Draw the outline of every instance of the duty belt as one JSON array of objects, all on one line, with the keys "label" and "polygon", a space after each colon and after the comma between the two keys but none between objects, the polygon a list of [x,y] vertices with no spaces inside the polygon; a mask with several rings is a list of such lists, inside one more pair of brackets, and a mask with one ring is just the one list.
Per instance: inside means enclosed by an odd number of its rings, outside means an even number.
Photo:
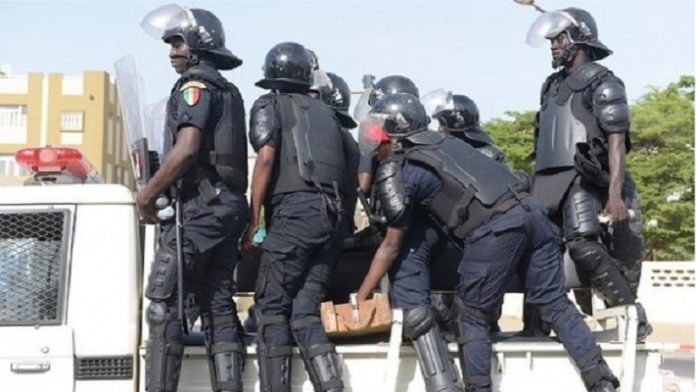
[{"label": "duty belt", "polygon": [[521,201],[530,194],[526,192],[516,192],[511,189],[512,196],[503,201],[498,203],[493,209],[493,212],[491,218],[498,215],[503,213],[509,210],[518,204],[522,205],[522,206],[528,213],[531,209]]}]

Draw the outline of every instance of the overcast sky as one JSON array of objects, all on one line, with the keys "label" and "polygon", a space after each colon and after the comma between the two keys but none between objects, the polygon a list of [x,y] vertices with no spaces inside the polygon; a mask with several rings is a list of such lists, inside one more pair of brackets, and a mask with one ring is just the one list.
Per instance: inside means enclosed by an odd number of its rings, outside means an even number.
[{"label": "overcast sky", "polygon": [[[226,31],[228,47],[245,61],[242,67],[224,74],[241,89],[248,108],[263,91],[252,84],[262,77],[261,68],[266,52],[277,42],[296,41],[316,51],[322,68],[343,76],[353,88],[359,89],[362,74],[371,73],[378,77],[401,73],[414,80],[422,94],[437,88],[444,88],[468,95],[478,103],[483,119],[501,116],[506,110],[536,110],[540,85],[551,71],[549,47],[533,48],[525,44],[526,31],[539,14],[531,8],[518,5],[511,0],[422,2],[294,1],[187,2],[183,4],[212,11],[221,19]],[[169,65],[167,45],[147,35],[139,26],[142,19],[150,10],[170,2],[162,1],[44,2],[0,0],[0,36],[3,40],[0,62],[9,66],[13,74],[32,72],[59,72],[77,76],[84,70],[105,70],[113,74],[113,61],[124,55],[132,53],[146,82],[149,102],[165,97],[177,77]],[[590,11],[598,22],[600,39],[615,52],[603,62],[625,81],[630,100],[638,99],[648,85],[663,86],[684,74],[694,74],[694,1],[560,1],[538,0],[539,5],[550,10],[574,6]]]}]

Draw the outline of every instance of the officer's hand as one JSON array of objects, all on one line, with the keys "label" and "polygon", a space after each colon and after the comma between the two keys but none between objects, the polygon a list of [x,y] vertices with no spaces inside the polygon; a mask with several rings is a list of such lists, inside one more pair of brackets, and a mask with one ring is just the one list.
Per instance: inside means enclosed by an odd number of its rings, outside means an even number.
[{"label": "officer's hand", "polygon": [[154,198],[150,198],[145,193],[141,191],[136,194],[135,202],[139,213],[141,217],[144,222],[149,224],[153,224],[158,222],[155,211],[155,202]]},{"label": "officer's hand", "polygon": [[605,208],[605,212],[611,216],[613,223],[618,223],[626,221],[629,219],[629,212],[623,200],[619,198],[610,198],[607,202]]},{"label": "officer's hand", "polygon": [[247,255],[252,255],[258,250],[257,246],[253,245],[252,239],[254,234],[258,228],[258,226],[249,224],[243,238],[242,245],[242,251]]}]

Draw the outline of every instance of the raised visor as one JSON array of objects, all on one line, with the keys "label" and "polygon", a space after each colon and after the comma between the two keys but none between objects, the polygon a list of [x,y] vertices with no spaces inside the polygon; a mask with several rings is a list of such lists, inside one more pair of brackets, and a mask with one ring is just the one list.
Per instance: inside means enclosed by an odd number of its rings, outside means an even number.
[{"label": "raised visor", "polygon": [[133,192],[124,186],[111,184],[71,184],[69,185],[57,185],[43,186],[35,185],[3,187],[0,193],[0,205],[17,205],[48,204],[52,205],[59,204],[134,204]]}]

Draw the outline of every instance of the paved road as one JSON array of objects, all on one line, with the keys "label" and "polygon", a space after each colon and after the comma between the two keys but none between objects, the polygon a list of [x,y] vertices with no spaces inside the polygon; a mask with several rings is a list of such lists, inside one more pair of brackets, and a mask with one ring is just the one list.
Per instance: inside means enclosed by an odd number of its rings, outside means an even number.
[{"label": "paved road", "polygon": [[667,373],[664,379],[664,392],[696,392],[695,367],[694,352],[663,352],[663,363],[659,368]]}]

